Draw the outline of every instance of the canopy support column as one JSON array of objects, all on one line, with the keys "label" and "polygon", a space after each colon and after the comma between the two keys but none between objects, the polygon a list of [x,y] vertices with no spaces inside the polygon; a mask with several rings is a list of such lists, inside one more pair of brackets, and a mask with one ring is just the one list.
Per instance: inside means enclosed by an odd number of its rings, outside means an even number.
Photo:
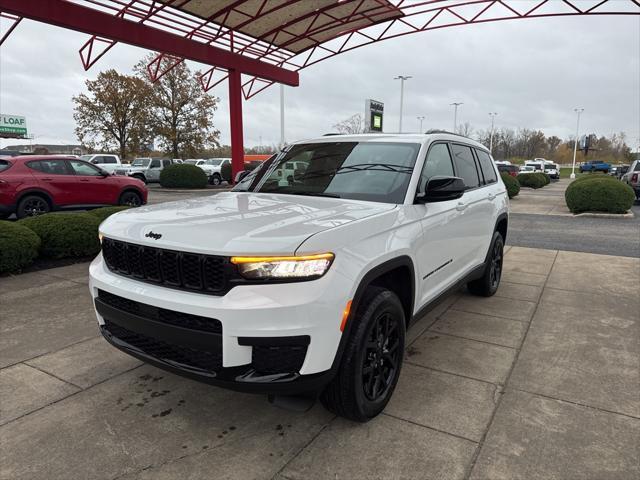
[{"label": "canopy support column", "polygon": [[244,170],[243,124],[242,119],[242,94],[241,71],[232,68],[229,72],[228,80],[229,82],[229,101],[230,123],[231,146],[232,156],[232,181],[235,180],[237,173]]}]

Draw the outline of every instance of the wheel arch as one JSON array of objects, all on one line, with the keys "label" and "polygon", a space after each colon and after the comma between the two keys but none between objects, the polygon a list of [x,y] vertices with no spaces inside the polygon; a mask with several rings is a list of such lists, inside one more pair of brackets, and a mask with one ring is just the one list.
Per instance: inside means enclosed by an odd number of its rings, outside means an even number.
[{"label": "wheel arch", "polygon": [[[362,278],[359,283],[352,300],[349,315],[331,369],[333,375],[340,366],[343,353],[353,325],[353,318],[355,314],[367,288],[373,285],[384,286],[398,295],[405,311],[405,322],[408,327],[413,315],[415,292],[415,269],[412,259],[407,255],[402,255],[386,261],[370,269]],[[409,287],[403,291],[401,287]]]},{"label": "wheel arch", "polygon": [[494,231],[498,231],[503,237],[503,242],[507,243],[506,242],[508,229],[508,213],[502,213],[497,218],[495,226]]},{"label": "wheel arch", "polygon": [[29,188],[19,192],[17,195],[15,204],[17,208],[20,203],[26,196],[33,195],[39,196],[46,200],[52,210],[54,209],[56,204],[53,200],[52,196],[46,191],[42,189],[38,188]]}]

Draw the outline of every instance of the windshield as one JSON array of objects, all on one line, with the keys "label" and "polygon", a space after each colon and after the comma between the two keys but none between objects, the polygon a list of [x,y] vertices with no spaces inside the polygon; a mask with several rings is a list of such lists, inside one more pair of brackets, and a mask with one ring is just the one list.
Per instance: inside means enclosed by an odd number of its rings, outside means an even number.
[{"label": "windshield", "polygon": [[185,160],[184,163],[187,164],[195,165],[197,164],[197,160]]},{"label": "windshield", "polygon": [[135,158],[131,165],[134,166],[141,167],[145,167],[149,165],[150,160],[145,158],[137,158],[136,160]]},{"label": "windshield", "polygon": [[557,169],[557,165],[553,164],[545,164],[545,170],[548,170]]},{"label": "windshield", "polygon": [[218,166],[222,163],[222,160],[216,159],[211,159],[209,160],[208,161],[209,165]]},{"label": "windshield", "polygon": [[420,146],[420,144],[371,142],[336,142],[332,143],[298,144],[265,162],[258,168],[246,176],[233,190],[238,191],[246,191],[300,195],[323,196],[389,203],[403,203]]}]

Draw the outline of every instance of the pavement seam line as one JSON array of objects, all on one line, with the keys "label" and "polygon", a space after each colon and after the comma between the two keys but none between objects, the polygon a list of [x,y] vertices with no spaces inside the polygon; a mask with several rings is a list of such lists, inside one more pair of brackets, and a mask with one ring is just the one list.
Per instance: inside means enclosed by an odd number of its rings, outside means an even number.
[{"label": "pavement seam line", "polygon": [[[537,303],[532,313],[530,322],[528,323],[515,354],[512,364],[508,372],[503,385],[501,394],[495,403],[495,407],[492,413],[482,436],[473,455],[463,480],[469,480],[474,469],[489,432],[493,424],[505,393],[512,374],[518,362],[519,356],[527,337],[534,319],[536,313],[541,303],[540,299]],[[548,275],[546,277],[542,288],[543,293],[555,265],[559,251],[556,250],[553,263]]]},{"label": "pavement seam line", "polygon": [[25,359],[20,360],[2,367],[1,366],[0,371],[6,368],[8,368],[19,364],[28,362],[50,354],[54,354],[59,352],[65,349],[96,338],[101,338],[98,333],[96,336],[83,339],[67,345],[54,351],[50,351]]},{"label": "pavement seam line", "polygon": [[[519,320],[511,318],[496,315],[474,312],[468,311],[460,309],[455,308],[455,304],[449,309],[452,311],[462,313],[468,313],[476,315],[483,316],[503,320],[508,320],[516,322],[525,324],[530,322],[530,320],[528,321]],[[511,300],[518,300],[520,299],[515,299],[508,297],[499,297]],[[537,303],[538,302],[533,302],[529,300],[522,300],[533,303]],[[495,296],[497,296],[497,292],[496,294]]]},{"label": "pavement seam line", "polygon": [[70,381],[64,379],[51,372],[49,372],[37,366],[29,364],[30,363],[24,362],[23,363],[23,364],[28,366],[45,374],[57,379],[58,380],[77,388],[80,390],[85,390],[81,386],[77,385]]},{"label": "pavement seam line", "polygon": [[478,440],[473,440],[464,436],[443,430],[427,425],[423,424],[404,418],[383,411],[382,415],[401,421],[423,428],[431,430],[460,439],[466,441],[470,442],[476,445],[478,444]]},{"label": "pavement seam line", "polygon": [[307,442],[295,452],[292,456],[271,478],[271,480],[276,480],[279,475],[284,475],[282,473],[292,461],[296,459],[304,450],[314,442],[316,438],[330,426],[338,417],[334,416],[331,420],[321,427],[317,433]]},{"label": "pavement seam line", "polygon": [[87,391],[94,387],[106,382],[119,376],[130,372],[145,365],[144,363],[137,366],[119,373],[113,376],[96,383],[88,388],[83,390],[79,390],[69,395],[59,399],[51,402],[36,409],[13,419],[7,422],[0,424],[0,427],[3,427],[21,419],[27,416],[35,413],[48,407],[56,404],[62,401]]},{"label": "pavement seam line", "polygon": [[460,335],[444,332],[437,330],[433,330],[429,329],[428,332],[440,334],[451,337],[456,338],[462,339],[479,343],[487,344],[487,345],[510,349],[511,350],[515,350],[516,347],[509,346],[486,341],[482,340],[475,339]]},{"label": "pavement seam line", "polygon": [[432,367],[427,366],[419,364],[407,360],[403,362],[405,364],[433,371],[444,374],[455,376],[466,379],[483,383],[495,386],[499,386],[502,384],[492,382],[487,380],[477,378],[468,376],[453,372]]},{"label": "pavement seam line", "polygon": [[[496,315],[488,315],[486,316],[491,316],[497,318],[508,320],[516,321],[522,323],[530,323],[532,316],[533,318],[533,314],[532,314],[530,319],[528,320],[517,320],[512,318]],[[455,311],[467,313],[471,313],[481,315],[487,315],[482,313],[478,313],[477,311],[473,311],[465,310],[462,308],[454,308],[454,306],[453,305],[450,309]],[[537,304],[537,302],[528,301],[524,300],[519,300],[529,303]],[[508,298],[506,297],[499,297],[502,298]],[[508,299],[511,300],[515,300],[513,299]],[[535,313],[535,308],[534,311]]]},{"label": "pavement seam line", "polygon": [[564,399],[541,393],[522,389],[521,388],[511,387],[510,389],[512,390],[546,398],[552,400],[577,406],[595,410],[601,412],[605,413],[618,415],[622,416],[636,420],[640,420],[640,417],[636,417],[636,416],[606,409],[582,403]]}]

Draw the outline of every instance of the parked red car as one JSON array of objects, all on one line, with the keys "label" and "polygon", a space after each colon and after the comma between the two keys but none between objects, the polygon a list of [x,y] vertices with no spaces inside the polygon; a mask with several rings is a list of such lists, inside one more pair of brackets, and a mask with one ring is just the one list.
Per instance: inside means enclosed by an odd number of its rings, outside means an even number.
[{"label": "parked red car", "polygon": [[90,208],[108,205],[126,205],[137,206],[147,203],[147,189],[143,182],[132,177],[111,175],[89,163],[79,159],[54,156],[18,156],[16,157],[0,157],[0,218],[6,218],[15,212],[18,218],[42,214],[53,210]]}]

